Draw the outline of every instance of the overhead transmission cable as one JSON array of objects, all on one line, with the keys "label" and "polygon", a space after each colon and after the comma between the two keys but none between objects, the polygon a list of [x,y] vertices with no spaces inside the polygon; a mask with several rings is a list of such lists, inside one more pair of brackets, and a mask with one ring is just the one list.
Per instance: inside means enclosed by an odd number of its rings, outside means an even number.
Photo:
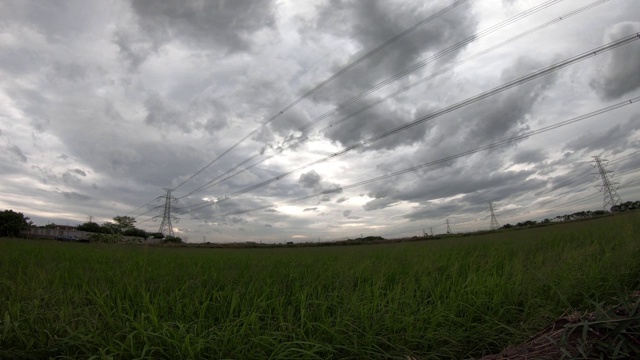
[{"label": "overhead transmission cable", "polygon": [[[560,198],[566,195],[583,191],[589,188],[596,180],[586,183],[586,187],[579,188],[575,188],[557,195],[550,199],[546,199],[533,204],[536,206],[543,205],[555,202]],[[552,192],[560,188],[565,187],[577,181],[594,174],[590,172],[594,169],[588,169],[588,170],[580,174],[573,178],[568,179],[572,181],[561,186],[557,186],[550,190],[546,192],[542,193],[542,195],[550,194]],[[636,169],[632,169],[622,172],[616,173],[614,174],[619,176],[640,171],[637,167]],[[616,160],[621,161],[634,155],[639,152],[626,155]],[[529,198],[534,197],[532,196],[519,199],[518,201]],[[564,203],[552,208],[553,209],[564,205]]]},{"label": "overhead transmission cable", "polygon": [[[592,171],[594,170],[590,167],[581,173],[563,181],[552,188],[551,189],[542,191],[526,197],[520,198],[516,201],[520,202],[523,200],[533,198],[539,198],[547,195],[555,191],[568,186],[575,183],[580,180],[593,175]],[[609,165],[615,164],[633,157],[640,154],[640,150],[635,152],[625,155],[609,162]],[[556,196],[552,199],[542,200],[534,205],[545,204],[555,201],[559,198],[572,192],[577,192],[573,189],[562,193]],[[633,169],[622,172],[614,174],[619,176],[638,171],[637,169]],[[598,155],[602,157],[602,154]]]},{"label": "overhead transmission cable", "polygon": [[[624,37],[581,54],[559,62],[491,89],[429,114],[418,118],[411,122],[399,126],[354,144],[323,158],[298,167],[267,180],[253,185],[241,190],[236,191],[225,197],[226,198],[234,197],[238,195],[253,191],[289,176],[294,173],[343,155],[357,149],[361,148],[398,133],[446,114],[497,94],[509,89],[520,85],[589,58],[635,41],[640,40],[640,32]],[[205,206],[210,203],[206,201]]]},{"label": "overhead transmission cable", "polygon": [[[344,122],[369,109],[378,105],[427,81],[431,80],[452,70],[461,65],[542,29],[549,26],[609,1],[611,0],[599,0],[555,18],[545,23],[530,29],[479,52],[464,58],[421,79],[405,86],[382,98],[377,100],[321,129],[319,133],[325,132],[335,126]],[[417,70],[447,53],[467,44],[473,40],[497,30],[513,22],[522,18],[526,15],[531,15],[534,9],[530,9],[524,12],[480,32],[445,50],[417,63],[342,103],[333,109],[319,116],[298,128],[299,132],[307,129],[340,110],[354,103],[358,100],[392,82],[394,78],[396,80],[408,74],[409,69]],[[180,198],[186,197],[219,184],[249,170],[281,153],[285,149],[281,148],[275,153],[229,176],[226,176],[244,164],[263,155],[262,153],[253,156],[190,192]],[[549,2],[541,5],[550,6]],[[305,141],[304,138],[298,145]],[[536,11],[542,10],[535,8]]]},{"label": "overhead transmission cable", "polygon": [[320,89],[372,56],[378,53],[391,44],[403,38],[422,26],[440,17],[462,5],[470,1],[468,0],[458,0],[423,19],[374,48],[350,63],[309,90],[266,120],[261,123],[258,127],[246,135],[226,150],[224,151],[202,168],[173,188],[175,189],[179,188],[211,166],[246,140],[255,134],[268,124]]},{"label": "overhead transmission cable", "polygon": [[[283,202],[280,204],[286,204],[298,202],[324,195],[343,192],[342,191],[394,177],[407,173],[445,163],[483,151],[507,145],[517,141],[575,123],[599,115],[639,102],[640,96],[629,99],[579,116],[550,125],[516,136],[463,152],[436,160],[411,167],[406,169],[371,178],[344,186],[318,192]],[[248,212],[266,209],[274,207],[276,205],[268,205],[248,210],[244,210],[223,215],[223,216],[236,215]],[[207,203],[207,206],[216,204],[230,198],[226,197],[214,203]],[[191,209],[190,211],[196,211],[203,207]]]}]

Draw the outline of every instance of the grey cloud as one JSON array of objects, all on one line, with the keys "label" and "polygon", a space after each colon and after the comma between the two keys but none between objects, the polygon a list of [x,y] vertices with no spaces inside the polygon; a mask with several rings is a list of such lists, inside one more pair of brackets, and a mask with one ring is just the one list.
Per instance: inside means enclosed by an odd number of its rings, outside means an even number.
[{"label": "grey cloud", "polygon": [[273,226],[269,224],[264,224],[264,227],[272,228]]},{"label": "grey cloud", "polygon": [[128,62],[131,69],[137,69],[147,58],[147,57],[157,50],[159,44],[155,44],[149,39],[143,36],[139,32],[132,29],[117,29],[113,35],[113,42],[118,46],[121,56]]},{"label": "grey cloud", "polygon": [[86,177],[87,174],[82,170],[80,169],[71,169],[62,174],[62,181],[67,184],[75,183],[79,183],[80,182],[80,178],[78,176]]},{"label": "grey cloud", "polygon": [[176,125],[186,132],[191,132],[192,129],[182,126],[182,122],[180,120],[181,115],[179,111],[171,108],[162,100],[160,96],[156,94],[151,94],[145,101],[145,106],[148,112],[145,118],[145,123],[158,127],[165,125]]},{"label": "grey cloud", "polygon": [[86,201],[91,199],[91,197],[87,195],[81,194],[74,191],[62,191],[60,192],[66,199],[74,201]]},{"label": "grey cloud", "polygon": [[390,198],[378,198],[373,200],[372,200],[363,205],[363,210],[368,211],[378,210],[393,206],[399,202],[398,200]]},{"label": "grey cloud", "polygon": [[204,1],[190,0],[177,3],[171,2],[161,2],[150,0],[131,1],[132,8],[136,13],[141,30],[155,43],[163,43],[179,39],[207,48],[213,46],[226,51],[244,51],[250,48],[253,41],[251,35],[257,31],[274,24],[274,15],[271,1],[255,1],[245,0],[223,1]]},{"label": "grey cloud", "polygon": [[404,218],[414,221],[420,221],[436,219],[441,219],[447,216],[464,211],[468,211],[479,210],[479,208],[471,209],[468,204],[461,201],[450,201],[452,202],[434,204],[430,203],[425,204],[417,208],[408,214],[404,215]]},{"label": "grey cloud", "polygon": [[26,163],[28,159],[27,158],[23,153],[21,149],[16,145],[14,145],[8,148],[9,154],[13,155],[14,159],[15,159],[21,162]]},{"label": "grey cloud", "polygon": [[[526,83],[515,88],[491,97],[478,104],[467,107],[464,111],[464,121],[469,124],[469,129],[464,143],[485,143],[503,138],[515,132],[528,129],[528,117],[537,102],[556,81],[558,77],[557,73],[552,73],[540,78]],[[539,62],[527,57],[520,57],[513,66],[504,70],[502,76],[503,84],[544,67]]]},{"label": "grey cloud", "polygon": [[343,212],[343,216],[345,217],[349,217],[352,211],[350,210],[346,210],[344,211]]},{"label": "grey cloud", "polygon": [[10,1],[2,3],[4,18],[17,19],[21,19],[24,23],[37,28],[40,34],[52,42],[60,42],[62,38],[78,35],[88,28],[94,26],[91,16],[86,16],[96,11],[96,3],[91,3],[80,0],[71,0],[63,3],[54,3],[34,1]]},{"label": "grey cloud", "polygon": [[520,151],[512,158],[514,163],[519,164],[531,164],[540,163],[544,161],[547,157],[546,152],[539,150],[523,150],[525,151]]},{"label": "grey cloud", "polygon": [[[364,52],[369,51],[443,8],[442,3],[422,3],[415,7],[398,9],[398,5],[388,1],[379,0],[373,1],[361,1],[339,0],[323,4],[319,9],[316,25],[316,29],[336,34],[348,34],[362,46]],[[359,67],[358,76],[348,76],[353,83],[351,87],[361,84],[362,79],[371,79],[371,73],[385,73],[389,75],[405,68],[430,50],[439,49],[468,37],[475,29],[477,23],[469,9],[464,6],[421,26],[410,34],[388,47],[383,51],[367,60],[365,64]],[[342,82],[340,88],[348,83]]]},{"label": "grey cloud", "polygon": [[320,185],[321,176],[318,173],[313,170],[312,170],[308,172],[300,175],[298,182],[305,188],[314,188]]},{"label": "grey cloud", "polygon": [[346,197],[341,197],[335,201],[337,202],[335,203],[342,203],[348,200],[348,198]]},{"label": "grey cloud", "polygon": [[71,172],[81,176],[85,176],[87,175],[86,172],[80,169],[76,168],[77,169],[72,169],[68,171]]},{"label": "grey cloud", "polygon": [[564,148],[565,150],[594,152],[602,150],[609,151],[616,151],[623,150],[629,147],[630,135],[634,132],[640,130],[640,122],[638,122],[639,115],[634,115],[626,122],[615,126],[603,132],[597,133],[590,131],[582,135],[567,143]]},{"label": "grey cloud", "polygon": [[162,128],[166,126],[173,126],[178,128],[187,134],[198,130],[205,130],[210,134],[214,134],[224,128],[228,123],[228,119],[230,115],[228,107],[219,101],[214,99],[212,94],[205,91],[194,98],[185,109],[173,106],[157,94],[151,93],[144,102],[147,113],[145,119],[145,123],[158,128]]},{"label": "grey cloud", "polygon": [[[633,91],[640,88],[640,54],[640,48],[635,44],[630,44],[617,49],[610,53],[608,62],[602,70],[597,73],[597,77],[591,82],[591,87],[603,98],[609,100],[616,99]],[[640,22],[624,22],[613,25],[609,28],[605,35],[605,42],[613,41],[640,31]]]},{"label": "grey cloud", "polygon": [[[476,19],[462,7],[418,30],[362,64],[350,70],[325,89],[314,95],[315,100],[338,104],[377,82],[405,68],[430,52],[443,49],[471,35],[476,26]],[[423,5],[409,14],[401,12],[388,16],[390,3],[382,1],[369,2],[349,1],[339,1],[321,9],[318,24],[326,24],[333,31],[344,33],[353,32],[355,39],[361,43],[363,49],[369,50],[377,46],[435,11],[440,4]],[[408,122],[429,109],[415,101],[409,106],[403,106],[393,101],[388,101],[349,120],[326,134],[328,138],[345,146],[349,146],[373,135]],[[429,125],[420,125],[402,133],[402,137],[395,136],[378,142],[367,148],[372,150],[381,148],[392,149],[402,144],[411,144],[423,139]],[[347,116],[357,110],[364,102],[357,103],[341,110],[339,115]],[[336,5],[344,7],[342,11],[332,11]],[[457,53],[448,56],[446,61],[451,60]],[[422,107],[417,113],[415,107]],[[375,94],[369,97],[381,97]],[[404,78],[400,83],[408,81]]]},{"label": "grey cloud", "polygon": [[305,212],[312,211],[316,211],[319,209],[316,207],[309,207],[311,208],[306,208],[302,211]]},{"label": "grey cloud", "polygon": [[[462,133],[461,144],[482,144],[528,129],[528,117],[537,102],[557,80],[557,74],[553,73],[526,83],[518,87],[445,115],[390,136],[367,146],[366,150],[393,149],[401,145],[410,145],[426,139],[430,145],[429,150],[446,139],[450,141],[449,134]],[[385,104],[367,111],[330,130],[326,135],[331,139],[345,145],[352,145],[357,142],[400,126],[416,119],[430,114],[439,109],[426,105],[419,106],[416,112],[416,107],[404,108],[397,106],[390,107]],[[528,57],[521,57],[510,67],[504,70],[502,76],[503,82],[508,82],[544,66]]]},{"label": "grey cloud", "polygon": [[87,69],[83,66],[75,62],[65,63],[60,62],[56,62],[50,70],[50,74],[46,76],[52,81],[55,81],[59,79],[63,79],[72,82],[84,80],[88,73]]}]

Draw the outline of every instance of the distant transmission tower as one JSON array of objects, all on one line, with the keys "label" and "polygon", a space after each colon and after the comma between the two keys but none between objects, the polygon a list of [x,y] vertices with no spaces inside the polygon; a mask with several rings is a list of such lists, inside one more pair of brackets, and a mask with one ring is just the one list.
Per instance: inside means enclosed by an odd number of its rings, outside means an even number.
[{"label": "distant transmission tower", "polygon": [[618,184],[610,180],[610,178],[613,177],[612,171],[606,170],[608,160],[599,158],[601,156],[593,156],[594,160],[592,161],[594,167],[598,168],[599,176],[602,181],[602,185],[598,186],[599,190],[603,192],[604,196],[603,206],[603,210],[606,210],[608,204],[612,207],[620,204],[621,200],[617,193]]},{"label": "distant transmission tower", "polygon": [[177,199],[170,194],[174,189],[163,188],[166,192],[166,196],[161,196],[157,198],[159,200],[164,198],[165,202],[163,216],[158,232],[164,235],[169,236],[174,236],[173,226],[172,223],[172,219],[177,222],[178,220],[177,218],[173,218],[171,214],[171,203],[176,201]]},{"label": "distant transmission tower", "polygon": [[490,220],[490,229],[492,230],[496,230],[500,228],[497,218],[495,215],[494,209],[491,201],[489,204],[489,206],[491,215]]},{"label": "distant transmission tower", "polygon": [[450,226],[449,220],[447,218],[446,220],[446,227],[447,225],[446,232],[447,234],[451,234],[452,232]]}]

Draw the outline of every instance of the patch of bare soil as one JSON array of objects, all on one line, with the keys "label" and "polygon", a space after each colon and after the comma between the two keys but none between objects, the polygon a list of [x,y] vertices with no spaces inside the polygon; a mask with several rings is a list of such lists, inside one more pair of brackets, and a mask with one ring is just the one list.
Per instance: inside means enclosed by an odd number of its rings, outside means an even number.
[{"label": "patch of bare soil", "polygon": [[629,297],[618,301],[613,305],[598,304],[597,309],[592,312],[583,314],[577,313],[562,317],[523,343],[509,347],[500,353],[483,357],[477,360],[531,360],[535,359],[544,360],[573,359],[640,359],[640,291],[637,291]]}]

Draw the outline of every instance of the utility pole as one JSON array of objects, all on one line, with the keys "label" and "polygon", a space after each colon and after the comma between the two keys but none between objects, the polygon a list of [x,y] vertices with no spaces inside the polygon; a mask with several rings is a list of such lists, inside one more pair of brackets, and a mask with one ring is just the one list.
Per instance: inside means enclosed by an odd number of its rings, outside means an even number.
[{"label": "utility pole", "polygon": [[604,196],[603,205],[603,210],[607,211],[606,210],[608,204],[612,207],[620,204],[621,200],[617,193],[618,184],[610,180],[610,178],[613,177],[612,171],[606,169],[607,164],[608,160],[599,158],[601,156],[593,156],[594,160],[592,161],[593,165],[598,170],[599,174],[598,174],[602,181],[602,185],[598,186],[599,190],[603,192]]},{"label": "utility pole", "polygon": [[172,218],[171,211],[171,203],[178,200],[170,194],[174,189],[163,188],[165,189],[167,195],[158,197],[157,200],[164,198],[165,200],[163,216],[160,227],[158,231],[160,233],[167,236],[174,236],[172,221],[173,220],[177,222],[178,219]]},{"label": "utility pole", "polygon": [[491,215],[490,222],[490,229],[492,230],[496,230],[500,228],[497,218],[495,215],[494,210],[492,203],[491,201],[489,204],[489,206]]},{"label": "utility pole", "polygon": [[451,234],[452,232],[450,226],[449,220],[447,218],[446,220],[446,227],[447,225],[446,232],[447,234]]}]

